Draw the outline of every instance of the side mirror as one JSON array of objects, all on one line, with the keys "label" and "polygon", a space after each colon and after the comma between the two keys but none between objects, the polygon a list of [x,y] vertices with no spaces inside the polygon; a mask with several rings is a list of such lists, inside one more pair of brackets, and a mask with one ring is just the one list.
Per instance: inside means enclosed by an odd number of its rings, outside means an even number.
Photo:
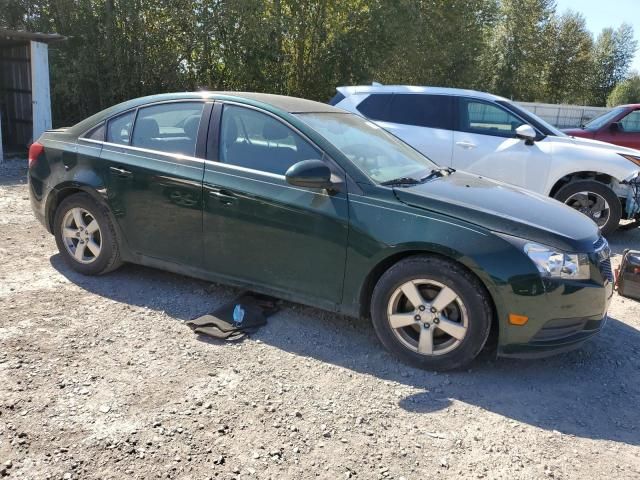
[{"label": "side mirror", "polygon": [[296,186],[310,188],[321,188],[330,189],[334,184],[331,179],[332,173],[328,166],[321,160],[314,159],[301,161],[293,165],[286,171],[285,176],[287,183]]},{"label": "side mirror", "polygon": [[526,145],[533,145],[536,138],[536,133],[535,129],[531,126],[527,124],[524,124],[515,129],[517,138],[525,140]]},{"label": "side mirror", "polygon": [[614,122],[609,125],[609,130],[612,132],[618,132],[623,130],[621,125],[620,122]]}]

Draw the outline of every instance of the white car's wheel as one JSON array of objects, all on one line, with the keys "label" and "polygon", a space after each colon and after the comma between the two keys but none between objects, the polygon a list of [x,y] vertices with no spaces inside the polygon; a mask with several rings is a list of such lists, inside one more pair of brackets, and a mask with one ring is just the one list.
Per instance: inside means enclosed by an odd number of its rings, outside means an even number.
[{"label": "white car's wheel", "polygon": [[606,185],[596,181],[590,180],[572,182],[563,187],[555,194],[554,198],[579,211],[589,217],[597,224],[603,234],[606,235],[612,232],[617,228],[621,218],[622,212],[622,206],[616,194]]}]

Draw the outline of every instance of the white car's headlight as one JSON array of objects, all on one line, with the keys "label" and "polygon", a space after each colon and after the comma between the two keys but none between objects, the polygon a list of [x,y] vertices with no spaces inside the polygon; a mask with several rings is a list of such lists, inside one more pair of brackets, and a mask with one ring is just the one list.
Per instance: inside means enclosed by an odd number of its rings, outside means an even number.
[{"label": "white car's headlight", "polygon": [[590,278],[590,264],[588,255],[575,253],[566,253],[558,251],[546,246],[534,243],[526,243],[524,247],[525,252],[533,262],[543,277],[582,280]]}]

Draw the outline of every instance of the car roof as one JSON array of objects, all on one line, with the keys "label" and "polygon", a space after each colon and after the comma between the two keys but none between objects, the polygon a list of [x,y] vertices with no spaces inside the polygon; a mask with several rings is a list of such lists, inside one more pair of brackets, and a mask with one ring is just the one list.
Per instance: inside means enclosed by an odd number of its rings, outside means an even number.
[{"label": "car roof", "polygon": [[198,91],[196,92],[183,92],[159,94],[132,99],[113,106],[99,112],[83,120],[71,128],[72,133],[79,134],[89,129],[108,118],[131,109],[159,102],[202,99],[209,100],[223,100],[234,101],[264,108],[271,111],[278,111],[282,113],[347,113],[346,111],[327,104],[301,98],[272,94],[249,92],[221,91]]},{"label": "car roof", "polygon": [[187,92],[160,94],[144,97],[133,100],[138,106],[150,103],[186,99],[209,99],[234,100],[239,101],[248,100],[273,107],[288,113],[313,113],[324,112],[345,113],[341,109],[322,103],[300,98],[274,94],[251,92],[221,91],[199,91],[197,92]]},{"label": "car roof", "polygon": [[338,87],[336,90],[346,97],[358,94],[385,93],[410,93],[427,94],[457,96],[464,96],[486,100],[506,100],[505,98],[488,93],[473,90],[441,87],[402,85],[385,85],[373,84],[371,85],[349,86]]}]

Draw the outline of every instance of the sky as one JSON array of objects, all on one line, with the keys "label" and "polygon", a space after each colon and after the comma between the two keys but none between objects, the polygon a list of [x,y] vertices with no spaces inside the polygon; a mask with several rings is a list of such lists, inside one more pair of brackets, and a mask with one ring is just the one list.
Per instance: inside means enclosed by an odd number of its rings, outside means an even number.
[{"label": "sky", "polygon": [[[594,38],[600,33],[603,28],[610,27],[616,28],[624,22],[631,24],[634,29],[635,38],[640,41],[640,0],[557,0],[557,12],[560,14],[570,9],[574,11],[581,12],[585,18],[587,26],[594,34]],[[631,69],[640,73],[640,49],[638,49]]]}]

